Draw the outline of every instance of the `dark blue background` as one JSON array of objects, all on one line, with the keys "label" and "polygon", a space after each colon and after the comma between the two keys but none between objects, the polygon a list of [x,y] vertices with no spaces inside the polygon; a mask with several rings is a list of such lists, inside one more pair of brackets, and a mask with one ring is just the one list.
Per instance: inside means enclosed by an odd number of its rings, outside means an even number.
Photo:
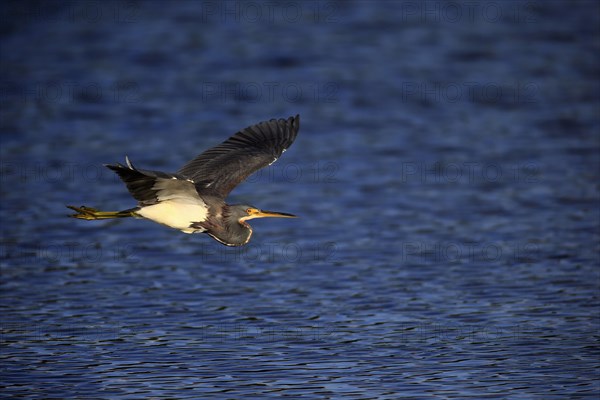
[{"label": "dark blue background", "polygon": [[[0,341],[2,397],[125,397],[224,398],[312,395],[319,398],[481,397],[558,398],[598,395],[599,339],[599,101],[600,7],[597,1],[470,2],[371,1],[316,1],[298,2],[176,1],[164,2],[3,2],[1,6],[0,57],[2,238]],[[85,222],[66,218],[65,203],[120,210],[135,205],[122,183],[101,164],[122,161],[126,154],[141,168],[175,171],[187,160],[251,123],[298,114],[302,120],[298,140],[275,165],[258,173],[237,189],[230,200],[301,215],[297,220],[253,220],[254,236],[246,248],[229,249],[202,235],[188,236],[143,220]]]}]

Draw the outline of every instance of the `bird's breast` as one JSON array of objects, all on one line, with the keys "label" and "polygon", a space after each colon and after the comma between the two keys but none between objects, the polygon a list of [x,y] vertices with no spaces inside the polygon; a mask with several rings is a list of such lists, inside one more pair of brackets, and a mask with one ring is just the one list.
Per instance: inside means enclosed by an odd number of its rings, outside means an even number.
[{"label": "bird's breast", "polygon": [[150,206],[143,207],[135,213],[142,217],[172,228],[177,229],[185,233],[205,232],[203,228],[189,226],[196,221],[205,221],[208,217],[208,207],[200,198],[196,201],[182,201],[179,199],[172,200],[166,200]]}]

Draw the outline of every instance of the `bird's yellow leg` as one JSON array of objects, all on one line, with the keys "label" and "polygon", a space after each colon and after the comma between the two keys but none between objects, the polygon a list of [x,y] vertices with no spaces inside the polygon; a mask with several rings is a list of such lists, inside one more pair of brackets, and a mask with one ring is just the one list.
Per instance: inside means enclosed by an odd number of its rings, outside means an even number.
[{"label": "bird's yellow leg", "polygon": [[108,219],[117,218],[134,217],[136,209],[132,209],[120,211],[100,211],[96,209],[84,206],[79,207],[71,206],[67,206],[67,208],[72,209],[78,213],[70,215],[70,217],[81,219],[90,220]]}]

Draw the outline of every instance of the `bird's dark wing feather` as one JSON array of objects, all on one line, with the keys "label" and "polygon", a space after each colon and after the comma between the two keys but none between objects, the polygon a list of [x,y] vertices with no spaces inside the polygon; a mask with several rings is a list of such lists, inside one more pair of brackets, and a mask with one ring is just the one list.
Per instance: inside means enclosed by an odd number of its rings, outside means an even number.
[{"label": "bird's dark wing feather", "polygon": [[215,195],[225,199],[229,192],[254,172],[274,162],[295,141],[299,128],[299,115],[286,119],[271,119],[243,129],[219,145],[204,152],[183,166],[177,174],[195,182],[197,193]]},{"label": "bird's dark wing feather", "polygon": [[118,164],[105,166],[116,172],[125,183],[129,191],[134,198],[139,201],[141,206],[148,206],[165,200],[174,199],[181,201],[189,201],[194,202],[198,200],[198,194],[193,183],[185,178],[174,174],[170,174],[158,171],[143,170],[137,168],[132,165],[128,158],[126,158],[126,165]]}]

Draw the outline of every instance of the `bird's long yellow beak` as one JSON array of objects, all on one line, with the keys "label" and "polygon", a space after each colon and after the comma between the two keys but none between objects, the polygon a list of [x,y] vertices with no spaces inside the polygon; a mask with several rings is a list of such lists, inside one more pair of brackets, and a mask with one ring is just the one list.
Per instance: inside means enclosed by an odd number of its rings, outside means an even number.
[{"label": "bird's long yellow beak", "polygon": [[297,218],[297,216],[292,214],[286,213],[278,212],[263,210],[258,210],[258,217],[268,217],[289,218]]},{"label": "bird's long yellow beak", "polygon": [[279,212],[270,211],[257,209],[250,209],[248,213],[249,213],[249,216],[241,219],[245,220],[257,218],[273,217],[280,218],[297,218],[297,216],[292,214]]}]

